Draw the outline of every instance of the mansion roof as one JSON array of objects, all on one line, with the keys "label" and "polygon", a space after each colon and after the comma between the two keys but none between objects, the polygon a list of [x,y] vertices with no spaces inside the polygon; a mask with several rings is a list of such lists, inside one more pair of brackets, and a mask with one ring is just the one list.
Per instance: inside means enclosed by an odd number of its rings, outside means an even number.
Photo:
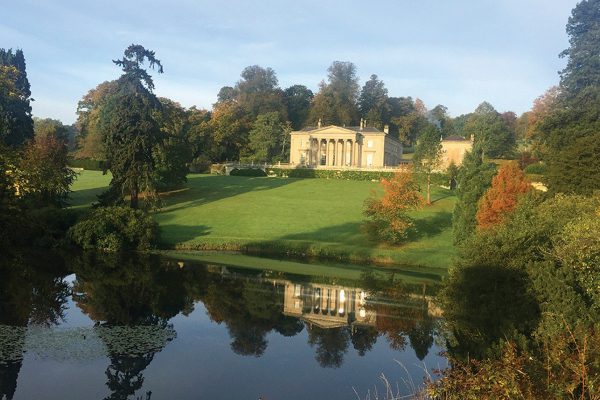
[{"label": "mansion roof", "polygon": [[385,133],[373,127],[363,127],[362,130],[359,126],[341,127],[333,125],[330,125],[319,128],[315,126],[310,127],[306,127],[298,131],[301,132],[307,132],[326,129],[331,128],[339,128],[351,131],[363,133],[378,133],[383,134]]}]

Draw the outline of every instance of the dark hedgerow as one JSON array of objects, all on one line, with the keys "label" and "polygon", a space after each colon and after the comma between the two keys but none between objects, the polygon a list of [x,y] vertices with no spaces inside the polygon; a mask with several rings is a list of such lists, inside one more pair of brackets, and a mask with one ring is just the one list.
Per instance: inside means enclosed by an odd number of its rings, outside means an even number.
[{"label": "dark hedgerow", "polygon": [[116,206],[112,207],[104,207],[93,210],[86,217],[69,229],[67,235],[70,240],[81,248],[88,250],[93,249],[112,252],[127,250],[148,250],[158,241],[159,231],[158,225],[151,216],[140,210],[136,210],[126,207]]},{"label": "dark hedgerow", "polygon": [[259,177],[264,177],[268,175],[261,169],[257,168],[248,168],[242,169],[234,168],[234,169],[230,171],[230,175],[233,176]]}]

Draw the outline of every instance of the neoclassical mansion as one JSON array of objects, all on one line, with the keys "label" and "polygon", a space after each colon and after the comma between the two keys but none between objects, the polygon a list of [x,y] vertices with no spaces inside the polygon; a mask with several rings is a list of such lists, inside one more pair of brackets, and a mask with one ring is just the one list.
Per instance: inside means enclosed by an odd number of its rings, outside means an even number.
[{"label": "neoclassical mansion", "polygon": [[345,167],[368,168],[378,168],[398,165],[402,157],[402,144],[396,139],[388,135],[388,127],[384,128],[383,132],[373,127],[366,127],[366,121],[361,119],[360,126],[350,127],[342,127],[333,125],[322,127],[320,120],[317,127],[308,127],[298,131],[291,132],[290,153],[290,164],[312,167]]}]

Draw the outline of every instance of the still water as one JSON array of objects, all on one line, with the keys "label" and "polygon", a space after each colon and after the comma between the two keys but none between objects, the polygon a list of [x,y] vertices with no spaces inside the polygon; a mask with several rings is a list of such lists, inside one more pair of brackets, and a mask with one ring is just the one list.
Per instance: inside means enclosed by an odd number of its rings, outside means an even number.
[{"label": "still water", "polygon": [[395,272],[375,273],[364,271],[341,278],[311,274],[287,274],[268,270],[246,269],[221,264],[195,263],[150,256],[103,256],[92,254],[61,256],[46,254],[0,261],[0,399],[266,399],[356,399],[355,390],[363,398],[376,387],[381,392],[381,374],[407,394],[421,383],[426,372],[446,367],[437,335],[441,314],[434,301],[439,279],[424,275]]}]

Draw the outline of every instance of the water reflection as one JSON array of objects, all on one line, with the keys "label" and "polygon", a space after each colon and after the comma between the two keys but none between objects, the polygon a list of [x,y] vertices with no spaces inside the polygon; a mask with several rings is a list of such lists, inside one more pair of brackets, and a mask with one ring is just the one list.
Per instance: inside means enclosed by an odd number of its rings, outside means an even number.
[{"label": "water reflection", "polygon": [[[372,350],[380,337],[384,337],[391,349],[401,351],[410,344],[420,361],[429,353],[440,314],[433,301],[437,285],[425,282],[408,283],[392,273],[385,275],[364,274],[359,280],[304,277],[266,271],[253,271],[218,265],[203,265],[166,260],[156,256],[80,254],[46,263],[45,269],[15,260],[8,267],[0,268],[0,324],[8,328],[0,331],[0,398],[13,399],[24,353],[28,351],[33,357],[67,360],[71,358],[83,360],[106,356],[109,361],[104,372],[109,395],[105,399],[151,398],[152,393],[144,388],[144,372],[177,335],[173,318],[178,315],[189,316],[201,304],[212,322],[226,327],[232,352],[241,356],[263,357],[269,345],[269,334],[275,332],[284,337],[293,337],[305,331],[306,342],[313,350],[315,359],[322,368],[339,368],[344,364],[347,353],[353,348],[361,358]],[[74,305],[90,319],[90,325],[55,331],[52,326],[63,324],[71,296]],[[70,272],[75,273],[72,285],[62,278]]]},{"label": "water reflection", "polygon": [[43,264],[39,258],[22,257],[0,258],[0,328],[12,326],[17,329],[10,329],[5,328],[0,330],[0,399],[12,399],[16,389],[19,372],[22,366],[21,356],[25,347],[25,340],[28,325],[38,325],[49,326],[59,324],[63,319],[69,292],[68,285],[60,278],[65,272],[62,259],[58,257],[45,258]]}]

